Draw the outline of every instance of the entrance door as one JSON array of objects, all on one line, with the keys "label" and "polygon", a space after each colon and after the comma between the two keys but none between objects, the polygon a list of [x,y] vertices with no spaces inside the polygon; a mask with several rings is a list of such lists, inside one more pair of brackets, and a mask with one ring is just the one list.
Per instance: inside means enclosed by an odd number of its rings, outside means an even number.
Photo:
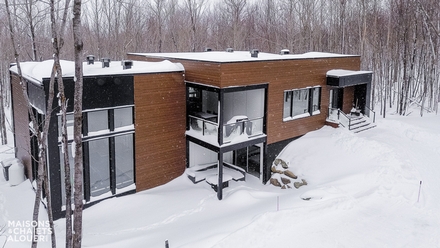
[{"label": "entrance door", "polygon": [[234,155],[235,161],[235,165],[238,166],[243,169],[248,173],[259,178],[262,173],[262,148],[262,144],[258,144],[254,145],[235,150],[235,157]]},{"label": "entrance door", "polygon": [[343,88],[335,88],[330,90],[329,107],[337,109],[342,109],[343,103]]}]

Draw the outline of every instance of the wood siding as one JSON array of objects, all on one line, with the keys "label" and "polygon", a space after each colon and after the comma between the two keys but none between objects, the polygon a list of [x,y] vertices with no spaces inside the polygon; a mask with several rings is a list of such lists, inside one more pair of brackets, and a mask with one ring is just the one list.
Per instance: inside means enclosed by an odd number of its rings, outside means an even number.
[{"label": "wood siding", "polygon": [[[268,91],[267,122],[267,143],[270,144],[303,135],[308,132],[316,130],[322,127],[325,123],[328,111],[329,97],[329,88],[326,84],[326,72],[333,69],[360,70],[360,56],[348,56],[343,57],[297,59],[293,59],[266,61],[217,63],[168,58],[171,62],[178,62],[183,64],[185,68],[185,80],[214,86],[222,88],[234,86],[241,86],[265,83],[269,83]],[[283,118],[284,90],[297,89],[313,86],[321,86],[321,113],[314,116],[284,122]],[[142,56],[130,55],[129,58],[135,60],[158,61],[158,58],[149,58]],[[344,99],[351,104],[353,99]]]},{"label": "wood siding", "polygon": [[182,72],[169,73],[149,74],[134,76],[135,127],[135,147],[136,179],[136,190],[139,191],[155,187],[166,183],[181,175],[185,171],[186,149],[185,133],[186,129],[186,91]]},{"label": "wood siding", "polygon": [[202,83],[205,84],[217,87],[221,87],[220,82],[221,84],[221,64],[219,63],[200,61],[196,61],[179,59],[165,58],[147,57],[139,55],[128,55],[128,59],[143,61],[155,62],[162,61],[167,59],[175,63],[180,63],[184,65],[185,71],[185,80],[192,82]]},{"label": "wood siding", "polygon": [[[349,57],[314,59],[292,60],[237,63],[226,63],[221,65],[222,74],[221,81],[221,87],[236,86],[263,83],[269,83],[268,92],[267,135],[267,143],[270,144],[303,135],[308,132],[316,130],[322,127],[325,123],[328,111],[329,97],[329,88],[326,84],[326,72],[332,69],[360,70],[360,57],[356,56]],[[288,121],[283,121],[284,90],[306,88],[304,87],[321,86],[321,113],[314,116]],[[351,101],[350,105],[353,99],[346,101]]]},{"label": "wood siding", "polygon": [[13,125],[14,127],[15,147],[17,148],[16,155],[17,158],[20,159],[25,167],[26,176],[32,180],[32,169],[30,143],[29,118],[28,110],[26,101],[23,95],[22,87],[18,76],[14,74],[11,74],[11,85],[12,91],[13,113],[14,121]]},{"label": "wood siding", "polygon": [[349,87],[345,87],[344,89],[343,98],[343,102],[342,111],[347,114],[350,113],[351,110],[353,106],[354,100],[354,95],[355,87],[353,86]]}]

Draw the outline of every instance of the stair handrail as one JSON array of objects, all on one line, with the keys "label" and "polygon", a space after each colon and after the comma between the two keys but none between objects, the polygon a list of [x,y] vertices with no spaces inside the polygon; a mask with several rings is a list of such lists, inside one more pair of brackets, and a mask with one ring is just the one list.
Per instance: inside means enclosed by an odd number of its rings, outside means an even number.
[{"label": "stair handrail", "polygon": [[[341,113],[348,121],[348,130],[351,130],[351,118],[348,117],[342,110],[338,109],[338,116],[341,116]],[[343,123],[339,120],[339,121],[341,124]]]},{"label": "stair handrail", "polygon": [[375,111],[374,111],[370,108],[367,106],[365,106],[368,111],[369,109],[369,112],[368,117],[371,118],[370,113],[371,111],[373,114],[373,123],[375,123],[375,115],[376,115]]}]

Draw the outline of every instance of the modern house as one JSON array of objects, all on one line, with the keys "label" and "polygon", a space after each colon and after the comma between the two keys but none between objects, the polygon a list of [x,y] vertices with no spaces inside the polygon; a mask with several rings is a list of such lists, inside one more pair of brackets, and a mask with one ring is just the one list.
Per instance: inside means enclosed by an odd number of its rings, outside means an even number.
[{"label": "modern house", "polygon": [[[194,183],[205,181],[216,191],[218,198],[222,199],[222,189],[232,181],[244,180],[248,176],[257,177],[264,184],[271,176],[271,165],[278,153],[291,141],[311,131],[316,130],[327,124],[336,126],[351,112],[369,114],[371,79],[372,72],[360,71],[360,56],[323,53],[290,54],[284,49],[281,54],[260,53],[256,50],[245,52],[229,50],[223,51],[180,53],[134,53],[128,54],[130,68],[117,62],[84,63],[83,132],[85,201],[89,204],[108,197],[140,191],[167,183],[185,172]],[[25,163],[27,176],[31,181],[35,175],[36,163],[30,158],[38,152],[35,140],[29,132],[29,120],[15,66],[11,68],[15,138],[18,157]],[[60,149],[58,108],[52,112],[51,131],[48,135],[50,184],[56,218],[61,217],[64,203],[62,153]],[[28,87],[28,94],[35,112],[43,119],[48,93],[48,84],[52,61],[23,63],[22,67]],[[73,63],[64,61],[62,65],[67,97],[73,100]],[[69,101],[69,114],[73,103]]]},{"label": "modern house", "polygon": [[[181,175],[185,169],[185,96],[184,69],[182,65],[167,61],[157,62],[132,62],[128,61],[100,62],[90,61],[94,63],[84,63],[83,120],[84,184],[84,197],[86,205],[108,197],[136,192],[160,185]],[[11,80],[15,144],[17,148],[16,157],[20,159],[25,166],[26,176],[32,181],[36,176],[37,163],[31,157],[37,157],[38,147],[35,137],[29,132],[29,116],[19,79],[16,66],[11,66]],[[58,99],[54,99],[54,103],[48,136],[48,166],[53,208],[55,218],[63,217],[65,201],[63,156],[60,139],[60,123]],[[29,62],[21,63],[22,72],[27,84],[29,98],[34,111],[38,116],[38,121],[43,121],[48,95],[50,76],[53,60],[41,62]],[[68,105],[68,124],[69,143],[73,142],[73,118],[74,62],[62,61],[63,78]],[[73,156],[69,165],[73,166]]]},{"label": "modern house", "polygon": [[288,50],[282,50],[280,54],[260,53],[257,49],[250,52],[236,51],[228,49],[224,51],[211,51],[195,53],[130,53],[127,58],[134,60],[155,61],[169,60],[181,64],[185,67],[185,76],[187,111],[186,132],[188,176],[195,182],[206,180],[217,191],[219,200],[222,198],[222,187],[227,186],[230,180],[244,180],[236,171],[256,176],[264,183],[270,179],[271,165],[277,155],[290,141],[311,131],[319,129],[327,123],[333,125],[327,118],[334,108],[338,117],[351,112],[354,106],[357,112],[369,114],[371,79],[372,73],[368,71],[360,71],[360,56],[323,53],[309,53],[298,55],[289,54]]}]

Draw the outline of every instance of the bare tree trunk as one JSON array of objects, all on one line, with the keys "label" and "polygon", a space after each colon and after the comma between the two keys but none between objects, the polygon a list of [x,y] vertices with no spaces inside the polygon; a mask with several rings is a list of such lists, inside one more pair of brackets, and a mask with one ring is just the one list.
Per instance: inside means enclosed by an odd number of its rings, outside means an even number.
[{"label": "bare tree trunk", "polygon": [[5,92],[3,84],[4,81],[0,79],[0,133],[1,145],[7,144],[6,123],[5,125],[5,115],[4,96]]},{"label": "bare tree trunk", "polygon": [[83,165],[82,158],[83,160],[82,139],[82,98],[83,90],[82,59],[81,59],[83,48],[81,25],[81,8],[82,4],[81,0],[74,0],[73,11],[74,16],[73,19],[74,53],[75,61],[75,79],[76,77],[74,93],[74,135],[75,155],[74,162],[75,160],[74,173],[74,205],[75,203],[73,230],[74,228],[73,245],[74,248],[80,248],[82,243],[82,221],[83,199]]},{"label": "bare tree trunk", "polygon": [[[53,218],[51,204],[51,195],[48,188],[47,170],[46,169],[47,164],[46,157],[47,146],[46,142],[52,109],[52,105],[54,92],[53,88],[55,72],[52,70],[51,78],[49,88],[49,93],[45,119],[43,128],[41,130],[38,122],[35,116],[27,94],[27,84],[23,78],[19,58],[19,54],[16,48],[14,29],[12,25],[11,14],[9,8],[9,4],[8,0],[5,0],[5,4],[9,26],[11,41],[13,47],[15,60],[17,64],[17,69],[22,87],[23,95],[26,101],[29,114],[33,127],[32,126],[33,135],[36,135],[39,149],[38,166],[37,187],[33,215],[33,221],[38,222],[39,209],[41,202],[42,185],[45,184],[46,188],[46,198],[48,205],[48,213],[51,229],[52,227],[52,247],[56,247],[55,231],[53,228]],[[32,238],[32,247],[36,247],[38,238]],[[33,233],[33,237],[37,234]]]}]

